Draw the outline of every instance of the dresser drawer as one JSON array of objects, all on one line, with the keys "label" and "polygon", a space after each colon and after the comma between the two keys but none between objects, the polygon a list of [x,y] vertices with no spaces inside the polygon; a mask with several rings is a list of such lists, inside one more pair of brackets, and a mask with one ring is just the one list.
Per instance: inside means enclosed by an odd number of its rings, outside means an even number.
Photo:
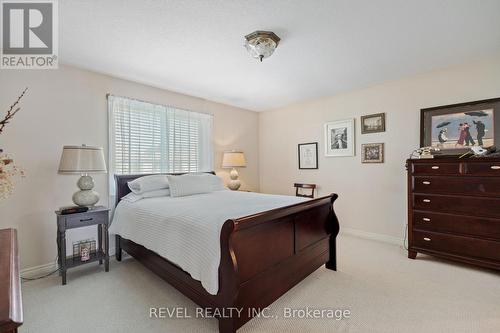
[{"label": "dresser drawer", "polygon": [[413,180],[413,191],[421,193],[435,193],[454,194],[473,195],[500,196],[500,178],[484,177],[445,177],[423,176],[416,176],[412,178]]},{"label": "dresser drawer", "polygon": [[500,199],[483,197],[463,196],[451,196],[431,194],[413,194],[413,206],[415,210],[420,210],[434,212],[440,212],[490,217],[496,218],[500,218]]},{"label": "dresser drawer", "polygon": [[412,246],[418,248],[464,256],[479,258],[486,258],[494,260],[500,260],[500,242],[478,239],[470,237],[451,235],[433,232],[421,231],[414,231],[413,236],[413,242]]},{"label": "dresser drawer", "polygon": [[412,172],[417,175],[421,174],[432,175],[461,175],[461,163],[412,163]]},{"label": "dresser drawer", "polygon": [[444,232],[490,238],[500,240],[500,219],[494,219],[475,217],[457,215],[426,212],[414,212],[413,217],[413,228],[419,230],[427,231]]},{"label": "dresser drawer", "polygon": [[470,162],[466,164],[466,172],[468,175],[483,176],[487,176],[500,177],[500,162],[496,162],[490,161],[492,162],[488,162],[484,161],[486,162]]}]

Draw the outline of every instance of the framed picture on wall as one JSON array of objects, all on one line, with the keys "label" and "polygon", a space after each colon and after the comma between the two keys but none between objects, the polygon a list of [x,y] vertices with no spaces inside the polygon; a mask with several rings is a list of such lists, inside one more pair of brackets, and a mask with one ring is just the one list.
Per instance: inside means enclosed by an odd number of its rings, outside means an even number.
[{"label": "framed picture on wall", "polygon": [[318,142],[308,143],[298,144],[298,161],[299,169],[318,169]]},{"label": "framed picture on wall", "polygon": [[500,144],[500,98],[493,99],[422,109],[421,113],[420,136],[420,147],[432,147],[440,149],[442,155],[459,155],[465,153],[473,146],[486,148]]},{"label": "framed picture on wall", "polygon": [[325,135],[325,156],[330,157],[351,156],[355,156],[355,148],[354,119],[345,119],[347,120],[342,120],[325,123],[324,127]]},{"label": "framed picture on wall", "polygon": [[385,113],[379,113],[377,114],[367,115],[361,117],[361,133],[364,134],[374,133],[381,132],[385,132]]},{"label": "framed picture on wall", "polygon": [[382,143],[373,143],[371,144],[363,144],[361,145],[362,155],[362,163],[383,163],[384,161],[384,144]]}]

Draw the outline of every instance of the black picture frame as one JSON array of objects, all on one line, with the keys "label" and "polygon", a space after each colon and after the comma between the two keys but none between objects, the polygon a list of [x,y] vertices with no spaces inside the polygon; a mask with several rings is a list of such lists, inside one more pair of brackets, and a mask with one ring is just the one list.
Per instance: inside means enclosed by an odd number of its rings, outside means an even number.
[{"label": "black picture frame", "polygon": [[[308,143],[304,143],[298,144],[298,166],[300,170],[307,170],[318,169],[318,142],[312,142]],[[301,147],[303,146],[314,146],[315,159],[314,157],[313,159],[314,165],[311,167],[302,167],[301,152]]]},{"label": "black picture frame", "polygon": [[[493,110],[493,119],[491,122],[491,128],[487,130],[492,131],[491,138],[493,142],[493,145],[500,145],[500,98],[494,98],[492,99],[488,99],[442,106],[421,109],[420,122],[420,147],[427,147],[431,146],[439,148],[440,150],[436,155],[452,156],[461,155],[469,151],[471,146],[466,146],[464,145],[456,148],[440,147],[434,142],[433,144],[432,129],[432,117],[438,116],[449,115],[468,112],[487,110]],[[478,137],[473,137],[476,143]],[[486,143],[482,147],[489,147]],[[473,119],[471,118],[471,124]]]}]

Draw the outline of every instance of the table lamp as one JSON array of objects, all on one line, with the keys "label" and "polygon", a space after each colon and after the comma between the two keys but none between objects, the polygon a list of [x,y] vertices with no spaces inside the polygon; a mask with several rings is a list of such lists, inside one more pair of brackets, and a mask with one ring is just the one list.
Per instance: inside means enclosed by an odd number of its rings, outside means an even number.
[{"label": "table lamp", "polygon": [[61,174],[80,174],[81,176],[76,184],[81,190],[74,193],[72,199],[76,205],[90,207],[94,206],[99,200],[99,194],[95,191],[93,191],[94,185],[94,179],[88,174],[93,173],[106,173],[107,171],[102,147],[94,147],[83,145],[81,146],[64,146],[60,161],[58,173]]},{"label": "table lamp", "polygon": [[232,190],[238,190],[241,185],[241,183],[238,177],[238,173],[235,167],[246,167],[246,161],[243,152],[237,151],[230,151],[228,152],[224,152],[222,164],[222,168],[232,168],[230,175],[231,180],[227,186]]}]

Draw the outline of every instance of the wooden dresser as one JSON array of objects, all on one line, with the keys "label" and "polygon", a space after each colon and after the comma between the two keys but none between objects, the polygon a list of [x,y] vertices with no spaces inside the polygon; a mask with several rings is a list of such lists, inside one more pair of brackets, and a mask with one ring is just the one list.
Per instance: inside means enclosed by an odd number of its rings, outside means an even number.
[{"label": "wooden dresser", "polygon": [[0,232],[0,333],[8,332],[11,333],[17,332],[17,328],[22,324],[23,318],[20,284],[19,267],[19,260],[17,242],[17,234],[15,229],[2,229]]},{"label": "wooden dresser", "polygon": [[408,257],[415,259],[418,252],[491,268],[500,269],[500,158],[477,158],[469,159],[448,158],[444,159],[407,160],[408,180],[408,232],[409,246]]}]

